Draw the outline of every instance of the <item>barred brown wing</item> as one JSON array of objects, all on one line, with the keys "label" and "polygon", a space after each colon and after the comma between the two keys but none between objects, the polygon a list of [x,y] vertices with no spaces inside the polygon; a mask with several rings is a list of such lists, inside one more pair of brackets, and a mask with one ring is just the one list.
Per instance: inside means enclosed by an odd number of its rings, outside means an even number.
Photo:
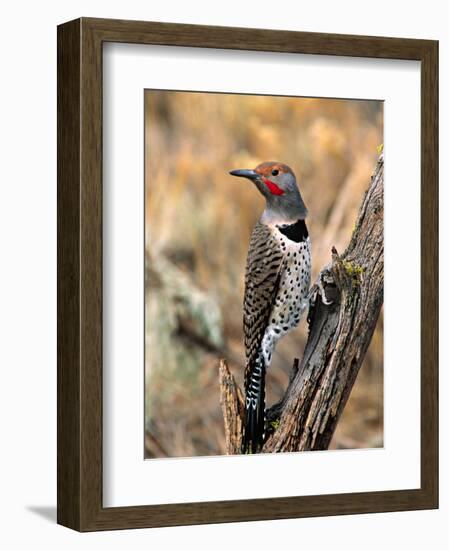
[{"label": "barred brown wing", "polygon": [[244,305],[243,320],[247,365],[252,364],[260,349],[261,344],[277,294],[282,273],[284,256],[279,243],[267,226],[257,222],[251,237],[247,260],[245,283]]}]

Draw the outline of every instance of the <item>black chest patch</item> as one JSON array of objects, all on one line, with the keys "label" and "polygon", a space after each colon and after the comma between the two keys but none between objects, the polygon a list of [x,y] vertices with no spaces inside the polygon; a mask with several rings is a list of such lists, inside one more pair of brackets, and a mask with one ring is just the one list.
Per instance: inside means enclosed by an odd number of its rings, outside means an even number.
[{"label": "black chest patch", "polygon": [[308,236],[308,231],[304,220],[300,218],[296,223],[287,225],[277,226],[280,232],[284,235],[290,240],[298,243],[300,242],[304,242]]}]

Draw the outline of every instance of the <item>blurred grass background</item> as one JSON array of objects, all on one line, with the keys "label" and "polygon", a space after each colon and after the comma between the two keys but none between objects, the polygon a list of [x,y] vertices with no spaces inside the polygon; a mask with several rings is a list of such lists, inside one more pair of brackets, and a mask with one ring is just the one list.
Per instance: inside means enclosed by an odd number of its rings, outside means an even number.
[{"label": "blurred grass background", "polygon": [[[330,258],[331,246],[342,252],[348,243],[360,204],[376,162],[377,148],[383,141],[383,103],[375,101],[343,100],[161,91],[145,92],[146,276],[145,457],[217,455],[225,452],[224,432],[220,406],[217,359],[226,356],[237,381],[243,386],[244,353],[242,327],[242,305],[245,262],[251,230],[263,210],[264,201],[251,182],[227,175],[230,169],[253,168],[261,161],[276,160],[290,165],[295,172],[309,213],[308,224],[312,242],[312,281]],[[365,360],[332,442],[331,448],[379,447],[383,445],[383,321],[381,316]],[[301,326],[280,341],[267,377],[267,405],[275,403],[284,393],[294,357],[301,357],[307,335],[306,323],[302,321]]]}]

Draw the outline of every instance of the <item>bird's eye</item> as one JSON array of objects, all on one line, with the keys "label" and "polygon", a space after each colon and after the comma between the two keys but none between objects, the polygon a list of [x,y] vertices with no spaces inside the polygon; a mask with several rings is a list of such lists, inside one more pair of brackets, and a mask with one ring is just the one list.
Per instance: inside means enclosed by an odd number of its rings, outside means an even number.
[{"label": "bird's eye", "polygon": [[279,170],[277,169],[273,169],[271,173],[273,176],[277,176],[279,174]]}]

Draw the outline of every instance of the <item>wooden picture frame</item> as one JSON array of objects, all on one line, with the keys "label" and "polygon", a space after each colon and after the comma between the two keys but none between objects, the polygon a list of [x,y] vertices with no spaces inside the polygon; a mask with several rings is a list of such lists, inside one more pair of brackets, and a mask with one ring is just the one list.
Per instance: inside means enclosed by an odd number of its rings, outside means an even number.
[{"label": "wooden picture frame", "polygon": [[[58,387],[58,523],[80,531],[150,527],[319,516],[436,508],[438,504],[438,341],[438,42],[426,40],[372,37],[130,21],[82,18],[58,26]],[[421,363],[421,489],[210,502],[105,508],[102,501],[102,46],[104,42],[117,42],[341,56],[413,60],[421,61]]]}]

